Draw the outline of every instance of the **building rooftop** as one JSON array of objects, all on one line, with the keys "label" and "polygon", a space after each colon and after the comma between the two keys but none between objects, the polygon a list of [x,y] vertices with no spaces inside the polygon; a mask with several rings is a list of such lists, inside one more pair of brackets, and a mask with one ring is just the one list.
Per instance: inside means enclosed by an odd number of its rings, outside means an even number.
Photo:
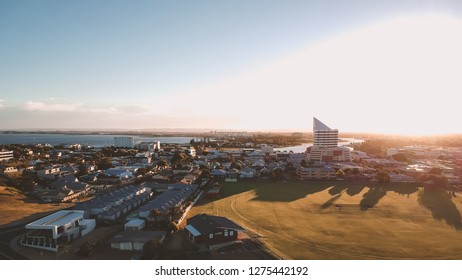
[{"label": "building rooftop", "polygon": [[179,203],[183,202],[190,197],[192,193],[198,189],[198,185],[195,184],[191,185],[186,185],[181,189],[170,189],[152,200],[145,205],[140,208],[138,212],[145,212],[150,211],[154,209],[157,209],[162,212],[165,212]]},{"label": "building rooftop", "polygon": [[163,238],[166,233],[165,231],[143,231],[129,232],[125,231],[119,233],[115,236],[108,242],[113,243],[117,243],[134,242],[145,243],[153,239],[155,239],[159,240]]},{"label": "building rooftop", "polygon": [[26,225],[26,228],[30,228],[48,226],[60,226],[71,222],[79,218],[83,218],[84,211],[68,210],[62,210],[47,216],[43,218],[33,222]]},{"label": "building rooftop", "polygon": [[313,117],[313,131],[318,130],[334,130],[330,128],[319,120],[317,118]]},{"label": "building rooftop", "polygon": [[145,224],[145,221],[140,219],[136,219],[128,221],[125,225],[125,227],[137,227],[141,226]]},{"label": "building rooftop", "polygon": [[208,214],[199,214],[187,220],[188,228],[194,234],[207,234],[215,231],[218,229],[230,229],[240,231],[245,231],[242,227],[225,217],[206,215]]}]

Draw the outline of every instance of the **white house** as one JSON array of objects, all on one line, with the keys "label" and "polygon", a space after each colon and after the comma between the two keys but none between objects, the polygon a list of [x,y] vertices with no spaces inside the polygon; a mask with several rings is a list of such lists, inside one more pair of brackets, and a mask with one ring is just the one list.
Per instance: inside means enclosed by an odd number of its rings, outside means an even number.
[{"label": "white house", "polygon": [[133,232],[129,231],[125,231],[119,233],[110,240],[111,248],[118,250],[138,251],[142,251],[144,244],[151,240],[158,240],[161,244],[165,238],[167,232],[163,231],[135,231]]},{"label": "white house", "polygon": [[137,219],[133,219],[135,220],[130,220],[130,221],[126,223],[124,227],[125,231],[140,231],[145,228],[145,221],[143,220]]},{"label": "white house", "polygon": [[21,239],[21,244],[25,246],[37,248],[57,252],[60,244],[72,241],[91,232],[96,226],[95,220],[91,219],[83,219],[84,211],[70,210],[62,210],[57,212],[36,221],[28,224],[25,226],[26,232]]},{"label": "white house", "polygon": [[19,170],[15,167],[5,167],[3,171],[5,173],[19,172],[17,171]]},{"label": "white house", "polygon": [[253,178],[256,174],[256,170],[249,167],[244,167],[246,168],[241,169],[239,173],[241,178]]}]

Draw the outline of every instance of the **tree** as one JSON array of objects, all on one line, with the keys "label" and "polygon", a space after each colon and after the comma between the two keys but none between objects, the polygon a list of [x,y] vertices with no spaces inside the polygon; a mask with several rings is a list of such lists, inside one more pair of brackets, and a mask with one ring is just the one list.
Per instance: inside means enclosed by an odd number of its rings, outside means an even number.
[{"label": "tree", "polygon": [[241,166],[235,162],[233,161],[230,166],[230,168],[233,168],[239,170],[241,169]]},{"label": "tree", "polygon": [[343,179],[345,177],[345,173],[341,170],[338,170],[336,174],[337,178]]},{"label": "tree", "polygon": [[390,177],[388,172],[382,170],[382,171],[377,172],[376,176],[376,180],[381,183],[389,182],[390,181]]},{"label": "tree", "polygon": [[306,160],[302,160],[301,162],[301,166],[303,167],[307,167],[307,161]]},{"label": "tree", "polygon": [[183,152],[175,152],[175,153],[171,160],[171,164],[176,165],[182,164],[186,161],[187,157]]},{"label": "tree", "polygon": [[172,232],[176,233],[174,232],[178,232],[179,228],[178,224],[173,221],[172,220],[169,224],[169,228]]},{"label": "tree", "polygon": [[209,169],[207,168],[208,169],[203,169],[202,168],[200,177],[203,178],[209,178],[211,177],[211,173]]},{"label": "tree", "polygon": [[100,170],[105,170],[113,167],[113,165],[111,161],[111,158],[105,157],[107,158],[103,158],[97,162],[97,165]]},{"label": "tree", "polygon": [[432,181],[435,186],[436,187],[440,188],[444,188],[448,185],[449,181],[448,181],[447,177],[441,175],[431,174],[427,176],[426,180]]},{"label": "tree", "polygon": [[147,175],[145,174],[149,171],[145,168],[144,167],[140,168],[137,170],[137,175]]},{"label": "tree", "polygon": [[76,175],[79,176],[85,175],[88,174],[88,170],[85,164],[80,164],[78,167],[78,171]]},{"label": "tree", "polygon": [[150,214],[153,218],[154,217],[155,220],[158,221],[158,216],[159,218],[162,214],[160,210],[156,208],[152,210],[151,210]]},{"label": "tree", "polygon": [[163,167],[161,168],[168,166],[168,162],[164,159],[159,159],[161,160],[158,160],[156,164],[158,167]]}]

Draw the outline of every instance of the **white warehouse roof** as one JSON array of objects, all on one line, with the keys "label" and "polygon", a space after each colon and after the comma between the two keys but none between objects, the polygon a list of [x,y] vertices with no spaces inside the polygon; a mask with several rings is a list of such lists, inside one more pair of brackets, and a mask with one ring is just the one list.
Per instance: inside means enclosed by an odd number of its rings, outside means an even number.
[{"label": "white warehouse roof", "polygon": [[74,221],[80,218],[83,218],[84,211],[72,210],[62,210],[47,216],[43,218],[33,222],[26,225],[26,228],[35,228],[52,227],[64,225]]}]

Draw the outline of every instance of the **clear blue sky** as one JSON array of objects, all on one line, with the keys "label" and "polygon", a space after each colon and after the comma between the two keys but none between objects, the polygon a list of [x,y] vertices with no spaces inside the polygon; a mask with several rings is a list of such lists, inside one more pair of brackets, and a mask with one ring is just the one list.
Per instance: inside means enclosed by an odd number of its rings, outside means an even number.
[{"label": "clear blue sky", "polygon": [[[0,1],[0,129],[67,128],[202,128],[286,130],[311,130],[311,116],[316,115],[329,125],[344,131],[361,131],[406,133],[406,126],[417,124],[418,119],[405,122],[402,127],[388,126],[383,112],[370,117],[380,125],[360,124],[361,115],[349,115],[349,111],[335,107],[335,113],[329,110],[320,110],[316,103],[326,100],[335,103],[341,102],[351,109],[375,104],[377,98],[364,98],[367,87],[355,96],[357,85],[349,84],[344,88],[323,92],[308,86],[304,88],[310,69],[284,62],[302,55],[303,65],[310,65],[310,54],[328,58],[340,53],[334,48],[331,53],[320,53],[315,47],[324,44],[323,51],[339,40],[348,44],[354,39],[337,39],[352,32],[399,18],[434,15],[454,20],[457,30],[462,12],[462,1],[264,1]],[[418,134],[462,132],[459,127],[452,131],[449,127],[411,131]],[[335,83],[343,73],[332,75],[327,71],[315,80],[324,79],[329,76],[328,83]],[[316,62],[316,67],[330,63],[336,69],[338,61],[329,62],[325,59]],[[435,102],[422,103],[425,110],[430,110]],[[419,92],[407,91],[411,101]],[[390,97],[382,91],[379,99]],[[365,38],[352,37],[359,42]],[[248,120],[257,116],[260,121]],[[445,23],[440,28],[452,27]],[[287,74],[288,78],[278,79]],[[409,115],[403,112],[400,117]]]}]

